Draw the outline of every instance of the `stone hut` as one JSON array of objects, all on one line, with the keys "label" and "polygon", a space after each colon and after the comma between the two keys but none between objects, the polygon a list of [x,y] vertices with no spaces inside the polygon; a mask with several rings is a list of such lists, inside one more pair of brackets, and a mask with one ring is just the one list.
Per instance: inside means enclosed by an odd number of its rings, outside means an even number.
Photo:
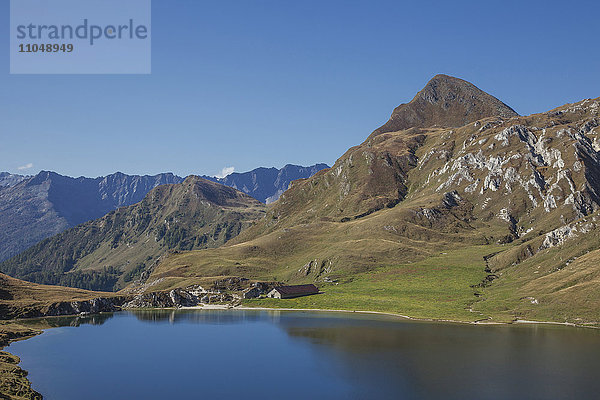
[{"label": "stone hut", "polygon": [[243,291],[242,294],[242,298],[245,299],[250,299],[257,298],[261,295],[261,291],[258,286],[254,286]]},{"label": "stone hut", "polygon": [[305,284],[307,285],[302,285],[280,286],[276,287],[270,291],[267,295],[267,297],[274,298],[282,299],[291,298],[309,295],[318,294],[319,290],[315,285],[311,284]]}]

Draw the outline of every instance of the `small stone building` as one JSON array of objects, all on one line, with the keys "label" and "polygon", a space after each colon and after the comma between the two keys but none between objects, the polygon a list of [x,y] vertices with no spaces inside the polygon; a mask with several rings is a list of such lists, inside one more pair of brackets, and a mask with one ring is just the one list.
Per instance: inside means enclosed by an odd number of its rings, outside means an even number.
[{"label": "small stone building", "polygon": [[311,284],[305,284],[307,285],[302,285],[280,286],[276,287],[270,291],[267,295],[267,297],[274,298],[282,299],[291,298],[309,295],[318,294],[319,290],[315,285]]},{"label": "small stone building", "polygon": [[243,299],[250,299],[257,298],[261,295],[261,291],[258,286],[254,286],[243,291],[242,294]]}]

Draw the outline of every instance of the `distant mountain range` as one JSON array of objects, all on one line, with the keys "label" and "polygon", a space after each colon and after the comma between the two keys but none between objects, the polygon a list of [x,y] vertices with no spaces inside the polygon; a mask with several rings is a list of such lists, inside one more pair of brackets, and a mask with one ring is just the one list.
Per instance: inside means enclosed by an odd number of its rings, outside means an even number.
[{"label": "distant mountain range", "polygon": [[0,187],[4,187],[13,186],[25,179],[30,178],[27,176],[18,175],[14,174],[11,174],[7,172],[0,172]]},{"label": "distant mountain range", "polygon": [[306,167],[289,164],[280,169],[274,168],[258,168],[248,172],[240,173],[233,173],[223,178],[218,178],[207,176],[203,176],[203,178],[237,189],[255,198],[264,203],[269,204],[277,200],[288,188],[291,182],[295,180],[309,178],[319,171],[330,167],[326,164],[321,163]]},{"label": "distant mountain range", "polygon": [[[49,171],[43,171],[34,176],[22,176],[4,172],[0,173],[0,261],[6,260],[42,240],[77,225],[100,217],[117,208],[134,204],[142,200],[149,191],[158,185],[182,183],[185,179],[169,172],[152,176],[127,175],[119,172],[104,177],[92,178],[81,177],[73,178]],[[231,174],[235,176],[222,178],[205,177],[210,180],[239,189],[263,202],[276,200],[282,192],[286,190],[292,180],[309,177],[320,169],[327,168],[326,164],[318,164],[311,167],[288,165],[279,170],[275,168],[259,168],[249,172]]]},{"label": "distant mountain range", "polygon": [[253,221],[263,216],[266,206],[257,200],[235,189],[194,176],[190,176],[181,183],[156,186],[138,203],[112,211],[100,218],[69,229],[62,233],[44,240],[16,256],[0,264],[0,270],[12,276],[33,282],[76,287],[97,290],[110,290],[119,289],[139,277],[156,263],[159,258],[169,250],[187,250],[217,247],[237,235]]},{"label": "distant mountain range", "polygon": [[138,202],[153,188],[160,184],[179,183],[182,179],[172,174],[161,174],[153,176],[131,176],[119,173],[97,178],[72,178],[48,171],[43,171],[36,175],[19,180],[13,178],[11,184],[0,188],[0,261],[8,258],[48,237],[61,232],[68,228],[101,216],[117,208]]}]

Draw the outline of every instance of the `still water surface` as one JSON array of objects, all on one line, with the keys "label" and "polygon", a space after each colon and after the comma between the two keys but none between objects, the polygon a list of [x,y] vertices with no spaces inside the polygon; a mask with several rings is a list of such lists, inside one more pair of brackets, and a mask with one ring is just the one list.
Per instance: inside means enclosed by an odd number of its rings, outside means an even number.
[{"label": "still water surface", "polygon": [[7,350],[21,357],[23,368],[29,371],[33,387],[50,400],[92,399],[271,399],[585,399],[600,398],[600,332],[594,330],[552,326],[476,326],[405,321],[385,316],[344,313],[229,310],[158,310],[109,314],[97,316],[47,319],[48,323],[60,326],[32,339],[11,344]]}]

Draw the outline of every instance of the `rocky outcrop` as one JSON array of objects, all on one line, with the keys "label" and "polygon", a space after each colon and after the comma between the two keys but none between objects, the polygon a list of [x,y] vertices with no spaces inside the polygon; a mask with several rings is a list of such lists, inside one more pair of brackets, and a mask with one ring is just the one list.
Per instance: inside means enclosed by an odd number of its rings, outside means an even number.
[{"label": "rocky outcrop", "polygon": [[117,297],[95,298],[90,300],[74,301],[63,301],[51,303],[46,305],[33,303],[24,306],[4,304],[0,305],[0,319],[5,320],[21,318],[37,318],[49,316],[60,316],[84,314],[91,314],[120,311],[123,304],[129,299],[128,297],[116,296]]},{"label": "rocky outcrop", "polygon": [[209,288],[205,289],[199,285],[194,285],[183,288],[179,288],[168,291],[139,293],[130,300],[124,303],[122,307],[126,309],[131,308],[169,308],[190,307],[202,304],[237,302],[242,299],[256,298],[270,291],[273,287],[282,284],[278,282],[252,282],[248,279],[243,277],[230,277],[222,279],[215,280]]},{"label": "rocky outcrop", "polygon": [[223,291],[238,291],[248,287],[250,283],[249,279],[242,277],[230,277],[214,281],[210,291],[219,293]]},{"label": "rocky outcrop", "polygon": [[174,289],[167,292],[154,292],[138,294],[130,301],[123,304],[123,308],[174,308],[195,306],[199,304],[200,300],[197,295],[193,294],[186,290],[182,289]]},{"label": "rocky outcrop", "polygon": [[123,304],[127,299],[123,297],[115,297],[113,298],[96,298],[91,300],[83,301],[61,302],[52,304],[46,312],[44,316],[76,315],[77,314],[94,314],[104,312],[111,312],[120,311]]},{"label": "rocky outcrop", "polygon": [[549,232],[544,235],[544,239],[539,249],[542,250],[557,246],[563,245],[568,240],[578,237],[578,234],[584,235],[596,227],[595,218],[592,218],[594,222],[585,220],[575,223],[562,226]]},{"label": "rocky outcrop", "polygon": [[[440,194],[452,189],[475,205],[474,217],[486,223],[493,218],[506,222],[509,233],[503,238],[495,238],[499,243],[521,238],[536,229],[548,231],[558,228],[558,223],[565,225],[596,212],[600,206],[600,155],[593,145],[593,138],[598,121],[599,102],[595,100],[580,102],[549,114],[542,114],[505,120],[499,118],[486,122],[479,121],[471,125],[429,137],[431,149],[419,160],[418,171],[429,171],[420,184],[422,189],[433,187]],[[563,233],[570,236],[569,229],[565,228],[565,232],[559,231],[550,234],[543,247],[547,247],[562,241]]]}]

